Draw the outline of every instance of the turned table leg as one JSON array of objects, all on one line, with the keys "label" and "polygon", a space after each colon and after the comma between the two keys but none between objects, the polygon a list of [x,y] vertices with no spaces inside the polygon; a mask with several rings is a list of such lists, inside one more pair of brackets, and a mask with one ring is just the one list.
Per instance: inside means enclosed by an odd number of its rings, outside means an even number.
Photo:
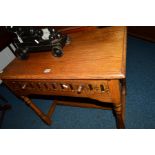
[{"label": "turned table leg", "polygon": [[109,80],[109,85],[112,98],[113,104],[113,108],[116,118],[117,129],[118,128],[125,128],[124,122],[125,108],[125,84],[124,82],[122,87],[120,81],[121,80],[111,80],[110,82]]},{"label": "turned table leg", "polygon": [[27,105],[31,107],[34,112],[35,110],[35,112],[46,124],[50,125],[51,123],[50,115],[49,114],[47,115],[42,112],[31,100],[30,98],[29,100],[29,98],[25,96],[21,96],[21,97],[25,102]]},{"label": "turned table leg", "polygon": [[114,104],[114,111],[116,118],[116,122],[118,130],[119,129],[124,129],[125,128],[124,121],[122,113],[122,105],[120,104]]}]

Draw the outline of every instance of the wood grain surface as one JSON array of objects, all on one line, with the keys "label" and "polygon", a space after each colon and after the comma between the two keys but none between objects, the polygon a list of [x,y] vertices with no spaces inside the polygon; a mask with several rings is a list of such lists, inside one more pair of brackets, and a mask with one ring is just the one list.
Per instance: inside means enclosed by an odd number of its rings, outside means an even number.
[{"label": "wood grain surface", "polygon": [[[97,28],[84,31],[80,31],[69,35],[71,39],[71,44],[64,47],[64,54],[61,58],[53,57],[50,51],[37,53],[30,53],[28,60],[22,60],[16,59],[9,65],[7,67],[4,72],[1,76],[2,79],[58,79],[116,79],[125,78],[126,51],[126,27],[107,27],[102,29]],[[51,69],[50,73],[44,73],[45,69]]]}]

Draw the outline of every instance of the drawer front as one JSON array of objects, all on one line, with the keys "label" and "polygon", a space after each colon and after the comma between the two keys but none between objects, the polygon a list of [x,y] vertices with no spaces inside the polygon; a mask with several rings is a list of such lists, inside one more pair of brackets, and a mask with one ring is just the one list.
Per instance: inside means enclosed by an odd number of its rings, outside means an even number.
[{"label": "drawer front", "polygon": [[100,100],[107,102],[111,102],[111,96],[108,85],[108,80],[8,80],[4,81],[10,89],[14,91],[16,94],[23,95],[37,94],[44,95],[54,95],[80,97],[85,97],[92,98]]}]

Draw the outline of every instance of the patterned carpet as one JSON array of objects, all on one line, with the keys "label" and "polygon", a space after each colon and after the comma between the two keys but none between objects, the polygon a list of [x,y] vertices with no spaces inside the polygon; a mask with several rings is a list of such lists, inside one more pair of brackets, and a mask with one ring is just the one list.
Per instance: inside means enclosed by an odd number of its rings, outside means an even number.
[{"label": "patterned carpet", "polygon": [[[145,41],[131,37],[128,37],[127,54],[127,89],[126,112],[126,120],[125,124],[127,129],[150,129],[155,128],[155,82],[154,83],[155,75],[155,44]],[[31,109],[25,105],[22,101],[14,96],[4,85],[0,85],[0,92],[8,101],[12,105],[12,109],[7,111],[3,121],[2,128],[7,129],[23,129],[21,128],[30,129],[37,129],[35,128],[47,129],[51,128],[56,129],[115,129],[116,125],[114,117],[111,111],[105,110],[96,109],[82,108],[63,106],[57,106],[55,111],[52,117],[53,121],[52,125],[48,126],[41,121],[34,113]],[[51,99],[33,99],[37,104],[40,107],[46,112],[52,101],[52,97]]]}]

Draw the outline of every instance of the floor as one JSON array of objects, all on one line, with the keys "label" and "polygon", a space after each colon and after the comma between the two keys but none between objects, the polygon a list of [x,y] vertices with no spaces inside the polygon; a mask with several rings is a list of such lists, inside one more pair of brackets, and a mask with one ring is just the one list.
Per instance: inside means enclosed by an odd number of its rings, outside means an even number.
[{"label": "floor", "polygon": [[[155,43],[152,43],[129,36],[128,38],[127,53],[127,88],[126,111],[126,119],[125,123],[127,129],[150,129],[155,128],[155,81],[154,83],[155,75]],[[115,129],[116,125],[114,117],[111,111],[105,110],[96,109],[82,108],[63,106],[57,106],[55,111],[52,117],[53,121],[52,125],[49,126],[45,124],[36,116],[32,110],[28,107],[19,99],[7,89],[4,85],[0,85],[0,92],[8,101],[12,105],[12,109],[8,110],[5,115],[2,126],[2,128],[7,129],[69,129]],[[37,104],[43,111],[47,111],[49,106],[52,102],[52,98],[48,99],[33,99]]]}]

